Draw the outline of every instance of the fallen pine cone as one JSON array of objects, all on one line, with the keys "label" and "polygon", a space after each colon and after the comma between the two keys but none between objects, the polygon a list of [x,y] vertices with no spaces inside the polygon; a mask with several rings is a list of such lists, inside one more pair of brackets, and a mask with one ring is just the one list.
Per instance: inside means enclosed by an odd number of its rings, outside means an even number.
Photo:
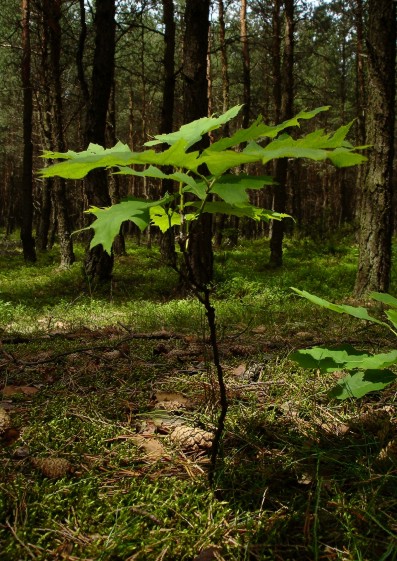
[{"label": "fallen pine cone", "polygon": [[31,462],[35,468],[36,468],[45,476],[52,479],[58,479],[63,477],[72,472],[72,466],[66,459],[57,457],[48,457],[46,458],[32,458]]},{"label": "fallen pine cone", "polygon": [[9,415],[5,409],[4,408],[0,408],[0,435],[4,433],[5,433],[6,430],[10,428],[11,424],[11,419]]},{"label": "fallen pine cone", "polygon": [[172,441],[178,444],[182,447],[186,449],[190,449],[194,451],[197,451],[201,449],[207,449],[211,448],[213,439],[213,434],[209,432],[196,428],[185,426],[177,426],[171,434],[170,437]]}]

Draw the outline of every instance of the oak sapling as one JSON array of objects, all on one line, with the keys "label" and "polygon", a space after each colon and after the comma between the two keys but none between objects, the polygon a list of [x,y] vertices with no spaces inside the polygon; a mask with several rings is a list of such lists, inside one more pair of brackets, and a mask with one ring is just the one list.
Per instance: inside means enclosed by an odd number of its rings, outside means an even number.
[{"label": "oak sapling", "polygon": [[[68,179],[81,179],[94,169],[107,168],[118,174],[133,175],[157,180],[168,179],[175,188],[157,201],[130,197],[108,208],[90,208],[86,212],[94,214],[96,219],[89,227],[94,230],[91,247],[101,244],[106,252],[111,253],[113,240],[117,235],[123,222],[130,220],[142,231],[150,225],[156,226],[163,232],[176,227],[179,244],[179,261],[173,265],[205,308],[213,354],[213,363],[218,381],[220,410],[211,453],[210,481],[213,479],[228,406],[226,390],[217,342],[216,313],[211,300],[212,286],[201,284],[190,267],[188,255],[189,237],[196,221],[203,213],[220,214],[249,218],[258,221],[280,220],[288,216],[258,207],[250,203],[248,190],[258,190],[273,183],[272,177],[265,175],[252,175],[240,173],[242,164],[265,164],[277,158],[306,158],[316,161],[328,160],[337,167],[345,167],[359,164],[366,159],[345,139],[352,123],[341,127],[333,133],[326,133],[321,129],[294,140],[285,130],[300,126],[300,121],[310,119],[330,107],[321,107],[309,112],[302,111],[292,118],[278,125],[266,125],[260,116],[249,128],[239,128],[231,136],[221,137],[204,150],[194,150],[194,146],[211,131],[218,130],[239,114],[241,106],[236,106],[217,117],[205,117],[182,126],[179,130],[169,134],[158,135],[145,144],[145,149],[139,152],[132,152],[127,145],[119,142],[110,150],[91,143],[83,152],[44,152],[44,158],[65,160],[40,170],[43,177],[58,176]],[[208,175],[201,174],[202,169],[208,170]]]}]

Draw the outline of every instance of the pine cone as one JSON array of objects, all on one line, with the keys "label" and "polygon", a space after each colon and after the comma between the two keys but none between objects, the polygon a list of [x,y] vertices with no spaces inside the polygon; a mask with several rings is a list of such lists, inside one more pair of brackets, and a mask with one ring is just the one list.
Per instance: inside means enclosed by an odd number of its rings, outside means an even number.
[{"label": "pine cone", "polygon": [[10,428],[11,424],[11,419],[9,415],[5,409],[4,408],[0,408],[0,435],[2,435],[6,430]]},{"label": "pine cone", "polygon": [[44,476],[53,479],[58,479],[63,477],[72,472],[72,466],[66,459],[57,457],[48,457],[46,458],[32,458],[31,461],[34,467],[40,470]]},{"label": "pine cone", "polygon": [[173,431],[170,436],[171,440],[186,449],[190,449],[194,451],[197,451],[201,449],[208,449],[212,447],[213,434],[209,432],[196,428],[185,426],[178,426]]}]

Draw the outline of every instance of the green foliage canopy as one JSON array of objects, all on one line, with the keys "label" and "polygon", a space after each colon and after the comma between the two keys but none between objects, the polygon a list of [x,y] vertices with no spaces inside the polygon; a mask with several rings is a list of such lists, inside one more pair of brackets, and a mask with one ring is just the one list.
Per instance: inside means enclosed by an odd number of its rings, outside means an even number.
[{"label": "green foliage canopy", "polygon": [[[319,130],[295,140],[284,130],[300,126],[300,121],[311,119],[329,107],[320,107],[312,111],[302,111],[293,118],[274,126],[265,125],[261,116],[249,128],[240,128],[230,137],[221,138],[204,150],[190,150],[208,132],[218,130],[223,125],[238,115],[241,107],[237,105],[218,117],[205,117],[184,125],[176,132],[157,136],[146,144],[147,148],[139,152],[132,152],[128,146],[119,141],[113,148],[107,149],[95,144],[90,144],[87,150],[80,152],[69,151],[64,153],[47,151],[43,154],[44,158],[64,160],[40,170],[42,177],[59,176],[68,179],[81,179],[94,169],[102,168],[111,169],[114,173],[127,174],[158,179],[168,179],[176,182],[175,190],[165,197],[155,201],[133,199],[129,198],[112,207],[104,209],[90,208],[87,212],[94,214],[96,219],[90,227],[95,231],[90,247],[101,244],[108,253],[123,221],[131,220],[143,231],[151,222],[163,231],[178,225],[184,228],[187,223],[198,218],[203,213],[220,213],[259,220],[282,219],[288,215],[256,207],[249,202],[248,189],[260,189],[274,182],[270,176],[252,175],[229,171],[244,164],[265,164],[276,158],[306,158],[318,161],[328,160],[339,168],[354,165],[366,160],[346,139],[352,123],[341,127],[332,134]],[[155,151],[151,146],[168,145],[167,149]],[[167,173],[160,168],[173,169],[172,173]]]}]

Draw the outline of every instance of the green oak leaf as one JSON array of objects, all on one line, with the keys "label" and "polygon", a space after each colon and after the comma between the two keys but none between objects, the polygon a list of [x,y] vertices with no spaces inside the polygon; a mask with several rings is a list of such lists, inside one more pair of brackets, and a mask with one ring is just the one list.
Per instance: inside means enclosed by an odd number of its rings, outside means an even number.
[{"label": "green oak leaf", "polygon": [[386,293],[372,292],[369,295],[369,297],[375,300],[392,307],[397,309],[397,299],[389,294]]},{"label": "green oak leaf", "polygon": [[107,208],[99,208],[93,207],[85,212],[96,215],[96,219],[90,226],[94,231],[94,236],[91,241],[90,248],[101,244],[106,252],[110,254],[114,238],[118,235],[121,225],[126,221],[131,221],[137,225],[142,232],[147,227],[151,220],[149,209],[154,206],[160,205],[162,201],[152,202],[134,199],[123,201],[120,203]]},{"label": "green oak leaf", "polygon": [[232,119],[238,114],[242,106],[238,105],[230,109],[222,115],[218,117],[204,117],[182,126],[178,131],[167,134],[155,135],[154,140],[146,142],[144,146],[152,146],[164,143],[172,145],[178,142],[183,141],[185,148],[187,149],[199,141],[200,141],[203,135],[218,128]]},{"label": "green oak leaf", "polygon": [[396,380],[396,374],[389,370],[381,370],[375,369],[356,372],[348,375],[341,379],[329,392],[329,397],[344,400],[352,397],[356,398],[360,398],[369,393],[369,392],[378,391],[383,389]]},{"label": "green oak leaf", "polygon": [[310,301],[315,304],[335,312],[352,316],[359,319],[369,321],[389,328],[388,324],[370,315],[367,309],[359,306],[357,307],[346,305],[339,305],[331,303],[326,300],[319,297],[311,294],[307,292],[291,287],[292,290],[300,296]]}]

